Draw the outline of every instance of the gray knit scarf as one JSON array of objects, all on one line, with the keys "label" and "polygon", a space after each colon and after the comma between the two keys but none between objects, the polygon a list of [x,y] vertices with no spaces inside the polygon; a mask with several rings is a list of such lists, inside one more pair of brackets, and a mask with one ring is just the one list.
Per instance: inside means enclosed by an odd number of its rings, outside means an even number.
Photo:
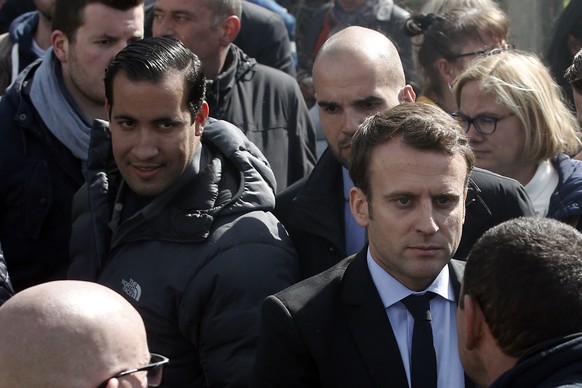
[{"label": "gray knit scarf", "polygon": [[53,135],[71,151],[73,155],[82,161],[83,171],[86,170],[91,127],[86,121],[76,104],[64,86],[58,60],[50,48],[39,67],[35,72],[30,94],[33,105],[47,127]]}]

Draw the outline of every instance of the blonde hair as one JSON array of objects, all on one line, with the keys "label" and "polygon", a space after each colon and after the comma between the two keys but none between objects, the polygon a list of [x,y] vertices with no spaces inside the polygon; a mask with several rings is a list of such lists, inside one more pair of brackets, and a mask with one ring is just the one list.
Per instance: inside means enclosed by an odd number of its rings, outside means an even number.
[{"label": "blonde hair", "polygon": [[577,132],[578,125],[575,117],[568,108],[560,89],[551,76],[548,70],[535,54],[518,51],[507,51],[477,59],[456,79],[453,91],[458,107],[461,103],[461,92],[464,85],[472,81],[478,81],[481,91],[494,97],[498,103],[504,106],[512,112],[520,119],[525,131],[525,141],[522,158],[526,162],[539,162],[553,157],[560,153],[564,153],[570,155],[578,151],[581,144]]}]

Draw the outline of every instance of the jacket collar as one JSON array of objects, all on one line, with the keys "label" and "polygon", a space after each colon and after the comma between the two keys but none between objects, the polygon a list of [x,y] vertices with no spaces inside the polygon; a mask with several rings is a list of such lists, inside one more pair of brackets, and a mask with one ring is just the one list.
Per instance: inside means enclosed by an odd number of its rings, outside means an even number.
[{"label": "jacket collar", "polygon": [[328,147],[319,159],[302,189],[294,200],[293,212],[289,219],[289,224],[298,229],[303,230],[310,234],[321,236],[332,243],[342,252],[341,257],[345,256],[344,226],[343,211],[343,193],[341,165]]}]

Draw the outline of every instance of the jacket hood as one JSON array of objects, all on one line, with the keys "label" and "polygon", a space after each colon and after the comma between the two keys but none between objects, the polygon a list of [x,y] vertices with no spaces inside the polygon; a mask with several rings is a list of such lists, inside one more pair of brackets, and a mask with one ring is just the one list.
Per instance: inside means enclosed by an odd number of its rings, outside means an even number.
[{"label": "jacket hood", "polygon": [[32,40],[32,36],[38,25],[39,16],[37,11],[31,11],[18,16],[16,19],[14,19],[10,25],[9,30],[10,37],[13,42],[19,43],[25,40]]},{"label": "jacket hood", "polygon": [[207,93],[206,100],[211,107],[222,106],[222,102],[218,100],[218,96],[224,96],[228,95],[230,90],[235,87],[236,81],[244,77],[248,77],[252,75],[252,71],[257,63],[255,59],[249,57],[239,48],[235,45],[231,44],[228,52],[224,69],[214,80],[207,80]]},{"label": "jacket hood", "polygon": [[239,171],[241,178],[239,187],[236,193],[233,193],[232,199],[224,208],[221,213],[238,213],[242,211],[255,210],[259,207],[263,210],[273,210],[275,203],[276,180],[267,160],[261,152],[244,134],[240,129],[228,122],[210,118],[203,132],[202,142],[211,144],[219,150]]}]

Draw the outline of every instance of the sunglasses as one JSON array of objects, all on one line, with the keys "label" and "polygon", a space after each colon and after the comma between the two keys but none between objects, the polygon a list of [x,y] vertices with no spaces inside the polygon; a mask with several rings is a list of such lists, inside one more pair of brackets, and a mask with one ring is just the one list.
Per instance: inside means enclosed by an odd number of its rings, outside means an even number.
[{"label": "sunglasses", "polygon": [[157,387],[161,385],[164,365],[170,361],[167,357],[157,354],[151,353],[150,363],[144,366],[137,368],[123,371],[109,378],[98,386],[98,388],[105,388],[110,379],[115,378],[119,378],[135,373],[142,371],[147,371],[147,381],[148,387]]}]

